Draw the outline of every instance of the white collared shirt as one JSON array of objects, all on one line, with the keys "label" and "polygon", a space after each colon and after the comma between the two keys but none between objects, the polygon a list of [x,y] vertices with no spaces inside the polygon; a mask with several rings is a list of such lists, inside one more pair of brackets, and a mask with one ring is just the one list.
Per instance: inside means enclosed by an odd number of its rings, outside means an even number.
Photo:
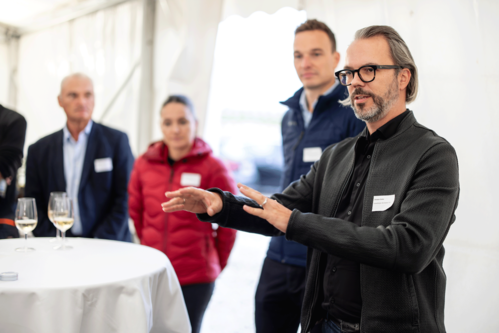
[{"label": "white collared shirt", "polygon": [[63,129],[63,148],[64,170],[64,174],[66,182],[66,192],[73,201],[74,217],[74,224],[71,230],[74,235],[82,235],[82,226],[80,218],[79,209],[78,195],[84,160],[89,136],[93,123],[91,119],[83,131],[79,133],[78,141],[74,140],[69,131],[66,124]]},{"label": "white collared shirt", "polygon": [[[309,112],[305,93],[304,89],[301,94],[299,103],[300,103],[303,118],[304,122],[304,127],[307,128],[311,120],[313,113]],[[339,85],[339,80],[335,78],[335,83],[323,94],[320,96],[325,96],[332,93]],[[318,99],[313,103],[312,108],[312,110],[314,110],[317,103]]]}]

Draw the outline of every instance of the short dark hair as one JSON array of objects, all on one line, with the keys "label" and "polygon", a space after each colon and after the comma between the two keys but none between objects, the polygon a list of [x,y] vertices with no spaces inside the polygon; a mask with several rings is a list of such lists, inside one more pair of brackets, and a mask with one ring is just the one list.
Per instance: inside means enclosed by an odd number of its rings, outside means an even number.
[{"label": "short dark hair", "polygon": [[295,33],[295,35],[301,32],[308,31],[319,30],[325,32],[328,36],[331,42],[332,46],[332,53],[336,52],[336,41],[334,33],[331,30],[326,24],[315,19],[310,19],[305,22],[296,28]]},{"label": "short dark hair", "polygon": [[192,102],[188,97],[184,95],[176,94],[177,95],[172,95],[168,96],[168,97],[162,105],[162,110],[167,104],[174,103],[179,103],[185,105],[191,112],[191,113],[195,119],[196,117],[194,107]]}]

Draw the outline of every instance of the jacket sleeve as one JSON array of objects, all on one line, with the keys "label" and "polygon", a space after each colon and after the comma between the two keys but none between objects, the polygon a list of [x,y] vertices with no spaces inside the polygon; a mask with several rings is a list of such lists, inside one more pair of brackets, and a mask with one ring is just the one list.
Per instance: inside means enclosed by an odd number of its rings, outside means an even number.
[{"label": "jacket sleeve", "polygon": [[457,206],[459,194],[458,163],[454,149],[447,143],[440,143],[432,147],[420,158],[399,210],[388,225],[375,227],[358,226],[353,223],[339,219],[304,213],[297,209],[292,212],[286,235],[287,239],[292,240],[327,253],[368,265],[412,274],[421,272],[434,258],[441,246],[455,217],[454,212]]},{"label": "jacket sleeve", "polygon": [[38,218],[37,227],[33,230],[33,234],[38,237],[55,236],[56,230],[54,226],[47,217],[47,207],[43,207],[43,205],[46,201],[42,181],[42,177],[39,172],[43,165],[39,160],[39,156],[35,145],[31,145],[28,149],[25,174],[26,179],[25,188],[25,197],[30,197],[34,198],[37,206]]},{"label": "jacket sleeve", "polygon": [[[235,242],[236,236],[236,230],[231,229],[222,227],[217,228],[216,244],[215,242],[218,255],[221,268],[222,269],[226,266],[229,256]],[[237,188],[235,183],[233,179],[230,175],[226,167],[220,162],[220,163],[217,169],[213,173],[211,181],[210,187],[217,187],[225,191],[228,191],[232,193],[237,193]]]},{"label": "jacket sleeve", "polygon": [[15,174],[17,170],[22,164],[23,150],[25,141],[25,137],[27,125],[26,120],[20,114],[18,118],[5,128],[6,133],[1,133],[4,139],[0,148],[0,172],[3,178],[7,178]]},{"label": "jacket sleeve", "polygon": [[143,218],[144,204],[142,190],[142,186],[139,175],[140,173],[140,163],[141,159],[140,158],[135,161],[134,167],[131,174],[130,181],[128,187],[128,206],[130,218],[134,221],[134,224],[137,235],[141,240],[142,236]]},{"label": "jacket sleeve", "polygon": [[113,197],[111,203],[111,208],[107,216],[105,216],[102,222],[97,228],[94,233],[94,237],[98,238],[116,240],[127,240],[123,236],[129,237],[128,224],[128,194],[127,190],[129,178],[133,166],[134,160],[129,144],[128,139],[125,133],[120,133],[121,135],[114,150],[116,153],[113,160]]}]

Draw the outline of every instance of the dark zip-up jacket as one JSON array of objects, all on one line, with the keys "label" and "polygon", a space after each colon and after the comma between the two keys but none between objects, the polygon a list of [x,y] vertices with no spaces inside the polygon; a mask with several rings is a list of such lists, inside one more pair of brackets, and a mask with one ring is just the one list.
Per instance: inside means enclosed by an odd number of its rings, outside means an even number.
[{"label": "dark zip-up jacket", "polygon": [[[280,103],[289,107],[283,118],[281,125],[284,161],[284,171],[281,180],[281,189],[285,188],[292,182],[299,179],[301,175],[307,174],[315,161],[303,162],[303,152],[305,148],[320,147],[323,151],[329,146],[347,138],[357,136],[365,127],[365,123],[357,118],[351,108],[342,105],[338,102],[348,96],[346,87],[339,85],[330,94],[319,97],[309,124],[305,129],[300,103],[300,98],[304,88],[299,89],[292,97]],[[306,247],[295,242],[288,241],[283,237],[272,237],[267,254],[269,259],[283,263],[305,267],[306,263]]]},{"label": "dark zip-up jacket", "polygon": [[20,114],[12,110],[10,110],[0,105],[0,172],[4,178],[11,177],[11,185],[7,186],[5,196],[0,196],[0,219],[3,218],[14,220],[14,212],[17,193],[16,187],[17,177],[17,170],[22,164],[23,152],[27,123],[24,117]]},{"label": "dark zip-up jacket", "polygon": [[[412,112],[410,112],[398,127],[396,134],[386,140],[379,139],[375,147],[365,189],[361,226],[336,218],[332,218],[354,166],[355,145],[358,138],[347,139],[328,148],[314,165],[309,173],[290,185],[282,194],[277,194],[272,197],[293,211],[286,232],[286,238],[308,246],[307,263],[307,279],[301,317],[302,332],[309,332],[324,314],[321,306],[323,290],[322,282],[328,253],[360,263],[360,283],[362,302],[360,329],[362,333],[444,333],[444,305],[446,278],[443,268],[444,249],[442,244],[454,220],[459,194],[458,164],[455,150],[447,141],[417,122]],[[200,220],[218,223],[230,228],[272,236],[283,234],[266,221],[246,213],[241,209],[244,204],[259,207],[254,201],[214,189],[223,194],[224,206],[221,212],[212,217],[205,214],[197,215]],[[372,211],[374,196],[395,195],[394,203],[384,211]]]}]

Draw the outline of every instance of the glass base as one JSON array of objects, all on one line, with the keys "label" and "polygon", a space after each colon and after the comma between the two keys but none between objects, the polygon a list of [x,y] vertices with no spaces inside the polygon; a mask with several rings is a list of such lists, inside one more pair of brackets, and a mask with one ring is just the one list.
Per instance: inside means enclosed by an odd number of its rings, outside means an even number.
[{"label": "glass base", "polygon": [[51,238],[50,237],[49,242],[56,242],[56,241],[60,242],[60,238],[54,237],[55,238]]},{"label": "glass base", "polygon": [[36,250],[33,248],[24,247],[22,248],[16,248],[15,251],[20,252],[31,252]]}]

